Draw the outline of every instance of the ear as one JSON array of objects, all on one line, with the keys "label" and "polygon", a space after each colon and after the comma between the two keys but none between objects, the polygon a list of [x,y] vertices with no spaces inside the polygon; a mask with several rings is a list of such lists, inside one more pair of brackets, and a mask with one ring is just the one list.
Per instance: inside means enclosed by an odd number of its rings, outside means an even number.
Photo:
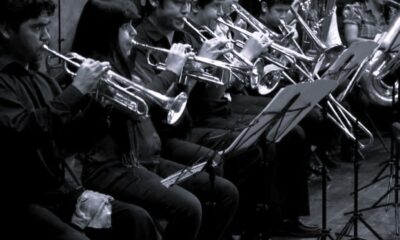
[{"label": "ear", "polygon": [[149,0],[150,5],[154,8],[158,7],[159,5],[159,1],[157,0]]},{"label": "ear", "polygon": [[0,32],[1,36],[5,39],[9,39],[11,36],[12,30],[8,25],[4,23],[0,23]]},{"label": "ear", "polygon": [[263,1],[261,3],[261,12],[264,13],[268,12],[269,7],[268,6],[267,2]]}]

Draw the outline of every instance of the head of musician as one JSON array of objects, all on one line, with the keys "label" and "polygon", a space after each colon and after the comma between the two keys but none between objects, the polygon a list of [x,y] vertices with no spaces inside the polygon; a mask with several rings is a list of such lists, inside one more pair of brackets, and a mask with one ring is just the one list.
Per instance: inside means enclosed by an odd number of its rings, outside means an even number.
[{"label": "head of musician", "polygon": [[289,11],[291,5],[293,1],[291,0],[258,0],[256,1],[260,4],[254,8],[255,14],[266,26],[272,29],[274,29],[278,27],[280,23],[280,19],[285,19],[286,15]]},{"label": "head of musician", "polygon": [[148,0],[145,8],[143,14],[150,17],[154,21],[155,25],[159,27],[160,30],[165,32],[178,31],[183,30],[184,26],[184,22],[183,19],[188,17],[191,10],[192,2],[194,0]]},{"label": "head of musician", "polygon": [[40,60],[44,53],[41,47],[44,44],[48,44],[50,37],[48,29],[51,17],[53,15],[56,5],[50,0],[28,0],[24,1],[2,0],[0,3],[0,54],[6,52],[20,62],[24,64],[35,63]]},{"label": "head of musician", "polygon": [[232,6],[232,4],[238,4],[239,2],[239,0],[225,0],[223,4],[223,14],[225,18],[231,15],[233,11]]},{"label": "head of musician", "polygon": [[216,27],[218,18],[223,16],[224,11],[223,10],[224,2],[228,0],[194,0],[192,6],[192,10],[190,18],[198,24],[198,25],[203,26],[207,26],[212,29],[214,30]]},{"label": "head of musician", "polygon": [[129,0],[115,0],[111,1],[105,0],[90,0],[85,6],[82,12],[80,20],[77,29],[73,45],[72,50],[84,56],[100,60],[120,59],[124,59],[124,62],[129,62],[128,59],[131,53],[132,45],[132,40],[136,35],[136,31],[133,25],[137,22],[140,16],[139,15],[135,5]]}]

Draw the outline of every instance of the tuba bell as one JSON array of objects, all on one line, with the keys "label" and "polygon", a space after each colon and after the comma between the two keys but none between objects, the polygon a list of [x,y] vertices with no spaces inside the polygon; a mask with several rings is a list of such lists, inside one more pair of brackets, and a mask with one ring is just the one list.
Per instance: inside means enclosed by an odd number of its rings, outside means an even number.
[{"label": "tuba bell", "polygon": [[391,24],[386,34],[384,34],[380,41],[379,45],[371,57],[361,78],[361,86],[364,91],[373,104],[387,107],[391,105],[394,98],[395,102],[398,98],[398,81],[391,85],[385,82],[385,77],[397,70],[400,66],[400,48],[394,44],[398,38],[400,31],[400,11]]}]

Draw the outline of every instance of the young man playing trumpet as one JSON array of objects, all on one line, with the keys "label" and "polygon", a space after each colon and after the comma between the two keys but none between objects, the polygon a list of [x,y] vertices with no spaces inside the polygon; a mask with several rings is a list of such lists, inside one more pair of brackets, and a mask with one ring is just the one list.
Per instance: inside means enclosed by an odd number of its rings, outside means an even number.
[{"label": "young man playing trumpet", "polygon": [[[278,193],[278,199],[275,203],[277,207],[277,212],[281,212],[281,216],[274,220],[285,233],[295,236],[317,236],[320,230],[316,227],[311,227],[307,226],[301,222],[299,216],[308,215],[309,211],[308,186],[307,187],[308,146],[305,142],[302,129],[296,126],[280,143],[276,144],[276,160],[269,159],[271,165],[269,170],[276,176],[269,179],[271,187],[275,189]],[[230,109],[238,118],[245,116],[259,113],[269,101],[266,97],[247,96],[228,89],[223,89],[224,97],[228,96],[226,107]],[[211,11],[210,9],[215,1],[203,0],[194,1],[190,18],[195,26],[206,26],[211,29],[215,29],[215,23],[218,17],[220,17],[224,14]],[[200,91],[192,101],[200,102],[192,112],[198,113],[204,110],[204,106],[212,101],[218,101],[219,96],[221,99],[222,94],[210,94],[210,90],[200,85],[198,89],[192,91]],[[210,112],[205,114],[205,119],[200,124],[213,126],[224,127],[224,119],[216,120],[215,113]],[[294,172],[289,169],[296,169]],[[286,150],[291,148],[291,152]],[[250,61],[255,59],[248,58]],[[195,36],[198,42],[199,38]],[[247,41],[246,44],[251,44]]]},{"label": "young man playing trumpet", "polygon": [[68,132],[69,126],[73,123],[84,129],[93,129],[93,124],[78,120],[86,117],[88,107],[97,109],[95,119],[100,119],[102,112],[97,104],[87,94],[95,89],[100,80],[110,68],[109,63],[86,59],[82,62],[71,85],[64,90],[59,87],[56,81],[38,70],[38,62],[44,55],[43,45],[48,44],[50,40],[48,29],[56,5],[50,0],[2,0],[0,5],[0,127],[2,134],[0,140],[0,152],[3,160],[1,185],[6,206],[3,210],[7,222],[3,227],[12,239],[32,239],[87,240],[91,239],[156,240],[156,231],[152,219],[145,210],[134,205],[114,200],[110,196],[75,187],[65,179],[65,149],[77,151],[75,141],[85,136],[80,132]]}]

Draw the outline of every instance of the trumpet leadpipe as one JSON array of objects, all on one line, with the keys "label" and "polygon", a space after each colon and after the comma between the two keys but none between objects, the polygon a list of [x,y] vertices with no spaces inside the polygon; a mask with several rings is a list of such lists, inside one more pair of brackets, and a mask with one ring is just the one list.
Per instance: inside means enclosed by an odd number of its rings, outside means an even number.
[{"label": "trumpet leadpipe", "polygon": [[[270,48],[278,52],[293,58],[307,62],[313,62],[314,58],[297,52],[291,49],[287,48],[275,43],[275,42],[270,43]],[[226,22],[226,21],[221,18],[218,18],[218,22],[219,22],[242,34],[247,37],[253,36],[252,35],[252,33],[246,30]]]}]

